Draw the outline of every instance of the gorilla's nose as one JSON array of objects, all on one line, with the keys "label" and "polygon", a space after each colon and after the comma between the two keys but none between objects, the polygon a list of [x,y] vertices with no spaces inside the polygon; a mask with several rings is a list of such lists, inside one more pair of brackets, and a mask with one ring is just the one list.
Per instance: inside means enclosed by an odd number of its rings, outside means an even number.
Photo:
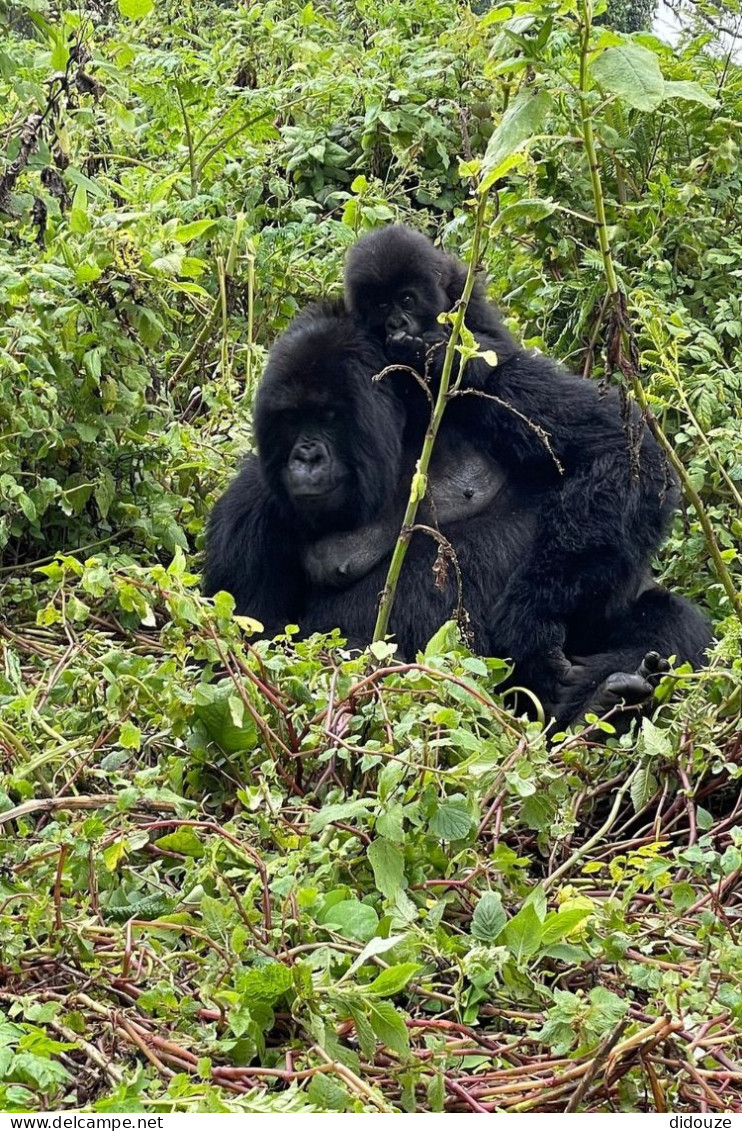
[{"label": "gorilla's nose", "polygon": [[309,440],[298,443],[295,447],[292,453],[292,459],[302,464],[306,465],[307,469],[312,469],[323,463],[327,460],[327,452],[326,447],[321,441],[315,440]]}]

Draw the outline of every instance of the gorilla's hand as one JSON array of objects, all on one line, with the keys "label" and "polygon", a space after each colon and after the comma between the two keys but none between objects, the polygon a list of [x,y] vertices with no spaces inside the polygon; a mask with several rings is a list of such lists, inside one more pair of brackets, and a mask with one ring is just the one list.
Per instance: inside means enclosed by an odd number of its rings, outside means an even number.
[{"label": "gorilla's hand", "polygon": [[580,722],[588,713],[601,717],[612,711],[611,721],[620,733],[627,729],[632,719],[652,702],[655,689],[662,678],[669,670],[669,663],[656,652],[650,651],[645,655],[635,671],[615,671],[603,676],[597,673],[605,672],[606,655],[602,654],[586,657],[576,657],[563,677],[561,698],[554,713],[563,725]]},{"label": "gorilla's hand", "polygon": [[445,327],[436,325],[434,329],[426,331],[419,335],[414,335],[402,330],[396,331],[386,337],[386,351],[391,363],[412,366],[422,372],[430,352],[443,346],[448,337]]}]

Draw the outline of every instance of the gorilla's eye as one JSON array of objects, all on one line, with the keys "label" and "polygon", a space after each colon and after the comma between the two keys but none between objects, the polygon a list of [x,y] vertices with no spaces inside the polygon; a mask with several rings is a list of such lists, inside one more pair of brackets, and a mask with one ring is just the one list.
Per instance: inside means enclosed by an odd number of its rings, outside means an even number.
[{"label": "gorilla's eye", "polygon": [[381,314],[386,314],[389,308],[389,304],[385,302],[378,304],[378,309]]},{"label": "gorilla's eye", "polygon": [[400,301],[403,308],[404,309],[409,311],[413,309],[415,305],[415,296],[410,292],[403,292],[400,297]]}]

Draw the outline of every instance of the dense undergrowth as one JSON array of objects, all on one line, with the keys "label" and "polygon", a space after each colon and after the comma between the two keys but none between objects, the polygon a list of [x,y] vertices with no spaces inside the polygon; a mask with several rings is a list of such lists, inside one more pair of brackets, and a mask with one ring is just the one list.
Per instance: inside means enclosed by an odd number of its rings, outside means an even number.
[{"label": "dense undergrowth", "polygon": [[352,659],[333,642],[253,644],[225,601],[201,602],[196,585],[205,513],[250,443],[250,402],[269,342],[309,297],[338,290],[344,250],[363,229],[403,217],[465,256],[473,225],[459,162],[477,159],[523,83],[543,90],[547,117],[492,190],[484,260],[493,292],[522,338],[598,379],[612,380],[612,329],[589,171],[577,124],[578,10],[527,0],[477,16],[451,0],[218,3],[89,0],[78,6],[0,1],[0,314],[0,1109],[193,1110],[741,1110],[742,880],[740,628],[727,591],[740,588],[742,523],[742,237],[740,233],[742,72],[701,33],[675,51],[648,35],[593,30],[597,85],[590,97],[613,254],[625,293],[641,384],[704,506],[728,576],[721,584],[696,509],[686,506],[657,565],[666,582],[704,604],[720,639],[707,671],[667,679],[656,714],[631,737],[566,735],[552,747],[497,694],[505,663],[467,655],[444,629],[414,665],[396,666],[388,649]]}]

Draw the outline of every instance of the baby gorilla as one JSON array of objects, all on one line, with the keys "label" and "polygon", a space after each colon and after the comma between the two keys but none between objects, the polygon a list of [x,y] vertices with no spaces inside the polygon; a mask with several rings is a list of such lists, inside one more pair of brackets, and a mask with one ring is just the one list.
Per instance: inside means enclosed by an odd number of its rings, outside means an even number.
[{"label": "baby gorilla", "polygon": [[[434,451],[428,478],[428,491],[418,510],[417,523],[437,527],[464,521],[482,513],[494,499],[505,481],[504,473],[493,460],[467,445],[459,445],[453,448],[438,443]],[[318,588],[342,588],[363,577],[389,554],[398,538],[406,504],[405,484],[410,478],[403,475],[400,487],[398,506],[362,528],[329,535],[307,546],[304,555],[304,566],[311,583]]]}]

